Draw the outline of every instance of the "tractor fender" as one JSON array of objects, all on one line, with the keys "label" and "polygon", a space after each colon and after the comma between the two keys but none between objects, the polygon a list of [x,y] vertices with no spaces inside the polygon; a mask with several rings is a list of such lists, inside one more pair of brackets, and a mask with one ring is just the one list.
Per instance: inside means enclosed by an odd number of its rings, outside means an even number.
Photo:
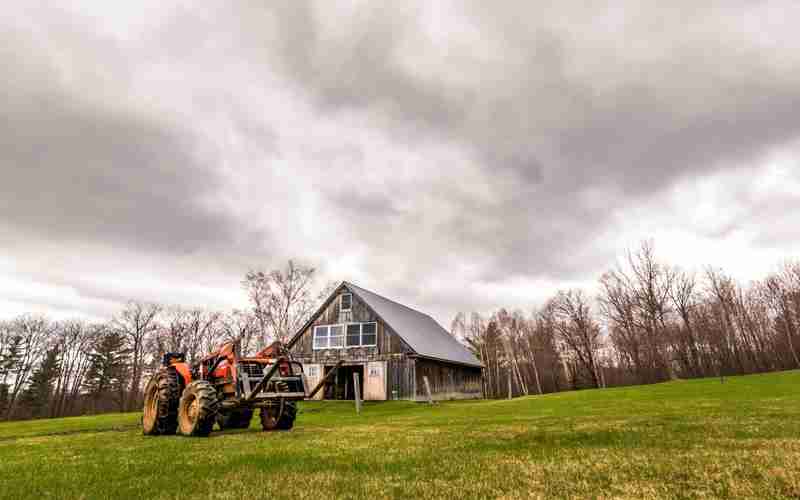
[{"label": "tractor fender", "polygon": [[178,362],[171,365],[177,372],[182,378],[185,386],[192,382],[192,376],[191,371],[187,363],[183,362]]}]

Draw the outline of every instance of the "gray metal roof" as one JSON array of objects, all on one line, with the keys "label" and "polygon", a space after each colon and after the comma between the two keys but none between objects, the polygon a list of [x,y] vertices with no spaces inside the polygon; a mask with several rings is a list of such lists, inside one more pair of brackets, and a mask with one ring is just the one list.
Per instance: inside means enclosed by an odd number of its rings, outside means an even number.
[{"label": "gray metal roof", "polygon": [[472,366],[482,366],[481,362],[463,345],[459,342],[430,316],[388,299],[375,293],[348,282],[342,283],[371,308],[397,334],[420,356]]}]

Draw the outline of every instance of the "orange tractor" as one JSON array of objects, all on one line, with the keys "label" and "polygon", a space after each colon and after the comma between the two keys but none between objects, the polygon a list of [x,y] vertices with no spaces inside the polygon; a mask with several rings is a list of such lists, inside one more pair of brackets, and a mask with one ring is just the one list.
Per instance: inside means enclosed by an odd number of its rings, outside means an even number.
[{"label": "orange tractor", "polygon": [[222,429],[248,428],[255,409],[259,408],[262,430],[287,430],[293,427],[297,411],[297,402],[306,397],[301,364],[292,360],[286,347],[277,342],[252,357],[240,357],[238,342],[226,342],[217,350],[191,366],[186,362],[184,353],[166,353],[163,357],[162,366],[146,385],[142,423],[144,435],[169,435],[178,433],[188,436],[209,436],[215,423]]}]

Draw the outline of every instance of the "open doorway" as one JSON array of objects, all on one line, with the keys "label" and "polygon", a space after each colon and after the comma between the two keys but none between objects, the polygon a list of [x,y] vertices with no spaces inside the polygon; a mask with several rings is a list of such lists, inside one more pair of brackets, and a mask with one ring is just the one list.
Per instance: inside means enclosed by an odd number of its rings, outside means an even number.
[{"label": "open doorway", "polygon": [[[329,400],[353,400],[355,393],[354,374],[358,374],[360,384],[360,396],[363,400],[364,380],[364,365],[347,365],[341,366],[335,376],[326,385],[324,391],[324,399]],[[332,366],[325,366],[325,376],[334,368]]]}]

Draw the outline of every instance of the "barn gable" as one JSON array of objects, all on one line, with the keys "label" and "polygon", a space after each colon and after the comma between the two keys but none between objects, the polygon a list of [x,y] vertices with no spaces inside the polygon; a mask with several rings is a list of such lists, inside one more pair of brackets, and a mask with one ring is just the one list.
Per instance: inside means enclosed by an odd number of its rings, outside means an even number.
[{"label": "barn gable", "polygon": [[423,378],[428,380],[435,398],[442,399],[481,397],[482,390],[481,363],[431,317],[348,282],[342,282],[294,336],[289,344],[294,357],[306,366],[308,382],[314,386],[338,363],[343,365],[317,396],[324,399],[352,399],[354,390],[353,377],[361,379],[364,399],[424,399]]},{"label": "barn gable", "polygon": [[[290,344],[295,345],[294,351],[326,358],[337,357],[343,357],[343,351],[338,346],[327,349],[323,346],[314,345],[314,332],[317,327],[332,325],[341,325],[371,323],[376,323],[375,342],[366,342],[370,345],[348,348],[346,352],[348,358],[361,357],[371,357],[388,354],[413,354],[413,350],[369,305],[343,283],[336,288],[291,340]],[[343,308],[343,295],[351,295],[348,302]]]},{"label": "barn gable", "polygon": [[454,363],[478,367],[482,366],[478,359],[430,316],[388,299],[351,283],[345,282],[345,286],[362,300],[398,334],[418,356]]}]

